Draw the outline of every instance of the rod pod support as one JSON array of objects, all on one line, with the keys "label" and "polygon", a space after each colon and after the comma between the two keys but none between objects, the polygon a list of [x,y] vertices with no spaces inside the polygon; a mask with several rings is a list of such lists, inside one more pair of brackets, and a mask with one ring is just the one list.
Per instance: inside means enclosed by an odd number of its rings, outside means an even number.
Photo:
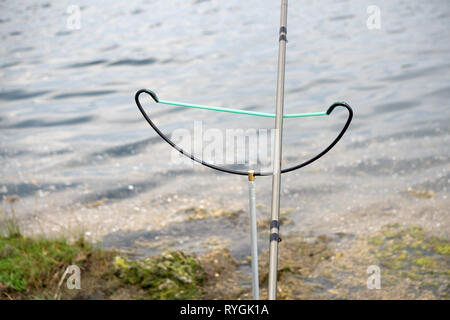
[{"label": "rod pod support", "polygon": [[[268,299],[276,299],[277,285],[278,243],[281,239],[279,235],[279,219],[281,174],[297,170],[313,163],[330,151],[344,135],[353,118],[353,109],[346,103],[341,101],[333,103],[325,112],[283,114],[284,94],[285,60],[287,37],[287,0],[281,0],[281,11],[279,39],[278,74],[277,87],[276,114],[218,107],[213,107],[188,103],[163,100],[159,99],[155,92],[148,89],[138,90],[135,95],[135,101],[138,108],[147,122],[161,138],[180,153],[194,161],[212,169],[225,173],[248,176],[249,194],[249,208],[251,227],[252,275],[253,299],[259,299],[258,265],[257,236],[255,176],[272,176],[272,203],[270,231],[269,270],[268,293]],[[242,115],[275,118],[275,138],[273,171],[252,171],[238,170],[216,165],[197,158],[176,144],[157,127],[143,107],[140,101],[140,95],[145,93],[150,96],[156,103],[174,106],[232,113]],[[336,107],[344,107],[348,113],[347,119],[342,129],[331,143],[319,153],[309,159],[288,168],[281,168],[282,132],[283,118],[299,118],[323,116],[330,115]]]}]

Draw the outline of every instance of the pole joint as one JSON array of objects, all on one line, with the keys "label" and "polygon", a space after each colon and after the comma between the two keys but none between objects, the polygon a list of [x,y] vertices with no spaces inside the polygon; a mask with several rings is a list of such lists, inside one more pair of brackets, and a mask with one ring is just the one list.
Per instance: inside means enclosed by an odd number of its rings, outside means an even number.
[{"label": "pole joint", "polygon": [[270,242],[274,241],[279,242],[283,241],[282,240],[278,233],[271,233],[270,236]]},{"label": "pole joint", "polygon": [[254,170],[249,170],[248,173],[248,181],[254,181],[255,179]]}]

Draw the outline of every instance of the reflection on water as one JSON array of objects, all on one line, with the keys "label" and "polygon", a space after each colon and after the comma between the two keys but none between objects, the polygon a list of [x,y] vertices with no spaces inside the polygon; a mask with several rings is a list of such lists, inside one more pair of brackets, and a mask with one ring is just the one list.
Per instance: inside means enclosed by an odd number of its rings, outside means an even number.
[{"label": "reflection on water", "polygon": [[[60,216],[69,205],[98,201],[113,206],[101,213],[79,214],[82,224],[105,224],[102,234],[121,229],[151,230],[162,222],[179,221],[176,212],[190,203],[199,205],[208,202],[220,206],[246,207],[245,179],[221,174],[198,167],[188,168],[168,165],[172,150],[157,137],[141,117],[134,103],[134,94],[140,87],[155,90],[162,99],[273,112],[275,99],[279,12],[278,1],[112,1],[81,2],[81,30],[67,30],[67,2],[27,1],[5,1],[0,6],[1,63],[0,68],[0,196],[18,194],[22,200],[19,205],[25,218],[36,203],[39,209],[61,208]],[[293,208],[294,230],[309,221],[309,226],[323,225],[324,217],[332,213],[346,213],[374,202],[402,196],[409,186],[425,186],[436,191],[435,203],[447,203],[450,107],[449,102],[450,58],[449,5],[447,0],[417,1],[378,1],[382,16],[381,30],[368,30],[366,26],[368,1],[355,2],[327,0],[319,2],[291,2],[289,9],[285,113],[324,111],[333,101],[342,100],[351,103],[355,112],[354,121],[345,137],[333,151],[312,166],[283,177],[283,207]],[[319,119],[285,120],[284,166],[300,162],[323,148],[343,125],[345,114],[337,111],[332,116]],[[210,112],[152,104],[149,99],[146,103],[157,124],[166,132],[182,127],[193,130],[193,120],[202,120],[205,128],[272,128],[273,120]],[[270,177],[258,181],[258,202],[270,206]],[[132,215],[128,211],[147,205],[149,212],[140,216]],[[225,236],[232,231],[218,227]],[[102,219],[101,214],[111,215],[112,219]]]}]

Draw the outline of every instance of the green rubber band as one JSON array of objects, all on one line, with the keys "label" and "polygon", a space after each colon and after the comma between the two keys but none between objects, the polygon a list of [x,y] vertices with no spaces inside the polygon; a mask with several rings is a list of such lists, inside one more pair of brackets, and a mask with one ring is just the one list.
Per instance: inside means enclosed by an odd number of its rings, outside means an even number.
[{"label": "green rubber band", "polygon": [[[275,118],[276,116],[275,114],[242,110],[229,108],[215,107],[199,105],[190,104],[163,100],[158,100],[158,103],[169,105],[184,107],[189,108],[194,108],[198,109],[216,111],[225,112],[248,115],[264,117]],[[306,117],[323,116],[328,114],[325,112],[315,112],[313,113],[286,114],[283,115],[283,118],[295,118]]]}]

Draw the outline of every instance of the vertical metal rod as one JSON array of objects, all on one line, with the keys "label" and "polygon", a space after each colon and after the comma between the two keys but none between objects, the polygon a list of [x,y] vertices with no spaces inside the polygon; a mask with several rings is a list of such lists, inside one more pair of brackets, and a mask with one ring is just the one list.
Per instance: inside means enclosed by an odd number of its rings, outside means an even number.
[{"label": "vertical metal rod", "polygon": [[281,0],[281,7],[280,30],[279,42],[278,65],[277,91],[276,106],[275,135],[273,169],[272,192],[271,221],[270,226],[270,240],[269,263],[268,295],[268,299],[272,300],[276,299],[277,289],[278,246],[279,238],[279,224],[280,198],[281,170],[282,144],[283,118],[284,94],[285,68],[286,44],[287,40],[286,36],[287,32],[287,12],[288,0]]},{"label": "vertical metal rod", "polygon": [[248,177],[249,195],[249,206],[251,229],[251,257],[252,279],[252,284],[253,300],[259,300],[259,286],[258,263],[258,256],[257,229],[256,206],[256,200],[255,179],[253,171],[249,171]]}]

